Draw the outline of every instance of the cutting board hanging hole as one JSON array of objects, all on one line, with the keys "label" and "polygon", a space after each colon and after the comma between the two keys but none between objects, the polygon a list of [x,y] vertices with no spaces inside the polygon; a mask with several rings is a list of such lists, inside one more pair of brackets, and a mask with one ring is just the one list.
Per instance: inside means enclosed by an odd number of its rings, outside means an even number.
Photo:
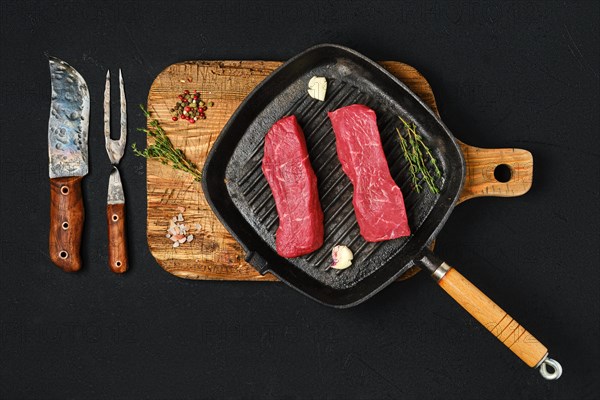
[{"label": "cutting board hanging hole", "polygon": [[494,170],[494,177],[498,182],[505,183],[509,182],[511,180],[513,173],[512,169],[509,165],[505,164],[499,164]]}]

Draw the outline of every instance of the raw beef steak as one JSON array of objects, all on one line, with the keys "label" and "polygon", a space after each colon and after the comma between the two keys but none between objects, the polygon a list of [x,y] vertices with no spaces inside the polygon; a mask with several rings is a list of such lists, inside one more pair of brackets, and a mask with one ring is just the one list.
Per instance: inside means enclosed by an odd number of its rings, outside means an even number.
[{"label": "raw beef steak", "polygon": [[375,242],[387,240],[410,235],[410,231],[402,193],[392,178],[389,169],[383,150],[377,125],[375,112],[364,105],[354,104],[328,113],[335,134],[337,154],[344,171],[354,185],[353,203],[361,234],[367,242]]},{"label": "raw beef steak", "polygon": [[324,238],[323,215],[317,191],[317,180],[309,159],[303,132],[297,121],[293,115],[281,119],[275,123],[266,135],[262,170],[270,186],[274,197],[279,218],[279,224],[276,234],[276,250],[279,255],[290,258],[307,254],[316,250],[322,246]]}]

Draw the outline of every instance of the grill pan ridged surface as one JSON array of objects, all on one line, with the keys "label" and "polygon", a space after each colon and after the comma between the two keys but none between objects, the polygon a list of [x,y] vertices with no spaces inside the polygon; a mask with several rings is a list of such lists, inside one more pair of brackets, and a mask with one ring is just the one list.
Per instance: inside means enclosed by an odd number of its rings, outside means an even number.
[{"label": "grill pan ridged surface", "polygon": [[[319,45],[309,49],[285,63],[253,90],[232,116],[213,145],[204,167],[202,185],[205,196],[215,214],[248,254],[248,261],[261,273],[271,272],[284,282],[315,300],[328,305],[342,308],[359,304],[392,282],[415,263],[442,227],[456,203],[464,182],[465,164],[459,146],[451,134],[432,111],[404,85],[374,62],[350,49],[335,45]],[[360,235],[352,203],[353,186],[343,172],[336,153],[335,136],[326,112],[355,103],[367,105],[375,111],[385,154],[393,177],[403,192],[412,236],[378,243],[366,243]],[[290,259],[279,256],[275,249],[275,233],[278,226],[278,219],[273,196],[261,169],[265,134],[277,120],[292,113],[296,116],[305,134],[310,160],[317,176],[319,195],[324,213],[325,242],[322,248],[306,256]],[[419,132],[437,159],[442,176],[437,182],[442,191],[435,196],[425,188],[419,195],[410,188],[410,178],[394,128],[401,126],[398,115],[415,123]],[[328,269],[331,248],[338,244],[348,245],[354,253],[353,266],[343,271]],[[320,102],[307,96],[307,84],[312,76],[325,76],[328,81],[326,101]]]},{"label": "grill pan ridged surface", "polygon": [[[308,255],[291,259],[293,264],[321,282],[335,289],[349,288],[378,268],[384,262],[401,250],[410,238],[401,238],[390,241],[371,243],[365,241],[360,234],[352,203],[353,186],[343,171],[336,152],[335,137],[327,112],[352,104],[363,104],[373,109],[376,113],[383,146],[392,176],[401,189],[404,196],[411,230],[416,231],[435,203],[434,196],[426,189],[418,194],[411,189],[409,172],[398,141],[396,127],[401,127],[398,110],[383,104],[351,83],[328,78],[328,90],[325,103],[311,98],[305,91],[280,116],[295,115],[304,131],[310,160],[318,179],[319,195],[324,214],[325,237],[324,244],[320,249]],[[265,132],[256,131],[254,135],[246,134],[232,159],[242,161],[230,163],[227,170],[228,188],[235,204],[247,220],[259,231],[266,242],[275,250],[275,233],[279,223],[274,198],[261,169]],[[338,244],[344,244],[354,252],[353,267],[342,271],[327,268],[331,263],[331,248]]]}]

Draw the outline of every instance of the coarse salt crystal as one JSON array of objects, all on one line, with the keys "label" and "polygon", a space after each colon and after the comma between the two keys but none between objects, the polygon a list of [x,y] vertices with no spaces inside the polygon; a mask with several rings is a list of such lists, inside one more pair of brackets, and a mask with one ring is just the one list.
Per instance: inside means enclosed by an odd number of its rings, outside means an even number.
[{"label": "coarse salt crystal", "polygon": [[[179,205],[176,209],[180,212],[169,221],[169,227],[165,236],[173,242],[173,247],[176,248],[182,244],[194,240],[194,236],[188,233],[190,226],[183,223],[184,219],[183,212],[185,212],[186,208]],[[195,224],[196,229],[201,229],[201,224]]]}]

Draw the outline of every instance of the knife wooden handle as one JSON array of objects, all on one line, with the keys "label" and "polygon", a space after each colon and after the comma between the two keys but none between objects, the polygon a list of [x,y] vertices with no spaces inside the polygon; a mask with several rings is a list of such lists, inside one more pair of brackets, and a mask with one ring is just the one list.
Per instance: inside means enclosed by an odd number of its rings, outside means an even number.
[{"label": "knife wooden handle", "polygon": [[50,178],[51,196],[50,221],[49,248],[50,257],[54,264],[67,272],[75,272],[81,269],[81,260],[80,251],[84,220],[85,219],[84,208],[81,186],[82,177],[61,177],[61,178]]},{"label": "knife wooden handle", "polygon": [[548,353],[548,349],[514,319],[456,270],[450,267],[437,283],[443,288],[447,293],[499,340],[530,367],[537,367],[545,358]]},{"label": "knife wooden handle", "polygon": [[126,272],[128,267],[127,245],[125,227],[125,204],[107,204],[107,211],[108,237],[109,262],[109,266],[112,272],[119,274]]}]

